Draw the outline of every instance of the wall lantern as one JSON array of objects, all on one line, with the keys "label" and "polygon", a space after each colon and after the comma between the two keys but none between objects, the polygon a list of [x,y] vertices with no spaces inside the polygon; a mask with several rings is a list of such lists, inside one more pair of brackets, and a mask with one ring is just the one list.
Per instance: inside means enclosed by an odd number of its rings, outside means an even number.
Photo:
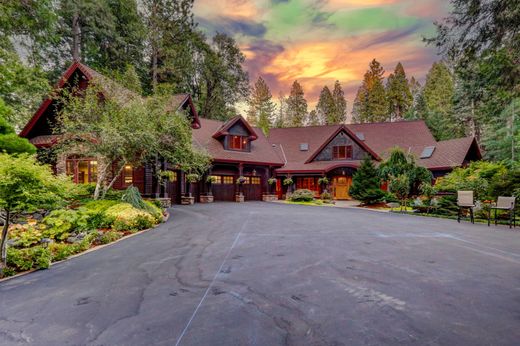
[{"label": "wall lantern", "polygon": [[253,169],[252,172],[253,176],[256,176],[257,173],[255,169]]}]

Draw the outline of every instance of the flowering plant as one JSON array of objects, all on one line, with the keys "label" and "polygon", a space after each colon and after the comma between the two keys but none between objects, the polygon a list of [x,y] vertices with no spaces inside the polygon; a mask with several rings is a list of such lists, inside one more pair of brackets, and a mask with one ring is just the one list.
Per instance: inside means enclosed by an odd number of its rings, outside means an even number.
[{"label": "flowering plant", "polygon": [[243,176],[241,176],[237,178],[236,183],[239,184],[244,184],[246,182],[246,178]]},{"label": "flowering plant", "polygon": [[283,185],[291,185],[293,184],[293,180],[290,178],[285,178],[283,181]]},{"label": "flowering plant", "polygon": [[269,185],[273,185],[276,184],[277,180],[276,178],[272,177],[267,180],[267,181]]}]

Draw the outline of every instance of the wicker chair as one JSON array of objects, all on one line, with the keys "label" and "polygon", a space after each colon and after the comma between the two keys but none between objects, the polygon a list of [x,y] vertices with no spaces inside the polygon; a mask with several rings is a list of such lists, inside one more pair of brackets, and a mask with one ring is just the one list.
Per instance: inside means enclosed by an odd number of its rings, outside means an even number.
[{"label": "wicker chair", "polygon": [[470,213],[470,217],[471,223],[474,223],[474,217],[473,208],[475,207],[474,200],[474,195],[473,191],[457,191],[457,206],[459,207],[457,221],[460,223],[461,216],[464,209],[469,209]]},{"label": "wicker chair", "polygon": [[488,226],[490,226],[490,223],[492,210],[494,210],[494,217],[495,225],[497,225],[497,210],[508,211],[509,221],[509,227],[512,228],[512,226],[516,227],[515,208],[515,197],[509,197],[499,196],[497,200],[496,204],[492,205],[489,212],[488,217]]}]

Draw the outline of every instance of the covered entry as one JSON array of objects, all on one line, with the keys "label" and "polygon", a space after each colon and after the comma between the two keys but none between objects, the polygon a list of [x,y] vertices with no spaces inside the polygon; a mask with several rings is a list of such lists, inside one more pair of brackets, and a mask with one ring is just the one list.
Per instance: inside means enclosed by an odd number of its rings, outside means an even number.
[{"label": "covered entry", "polygon": [[352,183],[352,177],[350,176],[335,176],[332,180],[332,185],[333,195],[335,199],[342,200],[350,199],[349,190]]}]

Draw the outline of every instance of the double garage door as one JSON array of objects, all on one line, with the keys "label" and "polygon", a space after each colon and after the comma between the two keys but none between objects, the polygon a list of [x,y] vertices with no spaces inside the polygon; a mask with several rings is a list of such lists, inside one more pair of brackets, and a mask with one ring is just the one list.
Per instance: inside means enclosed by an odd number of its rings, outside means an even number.
[{"label": "double garage door", "polygon": [[[234,201],[234,197],[239,188],[236,184],[237,176],[227,175],[214,175],[216,178],[216,182],[212,184],[212,192],[215,200],[220,201]],[[262,189],[261,178],[257,176],[245,176],[246,181],[241,188],[246,201],[249,200],[262,200]]]}]

